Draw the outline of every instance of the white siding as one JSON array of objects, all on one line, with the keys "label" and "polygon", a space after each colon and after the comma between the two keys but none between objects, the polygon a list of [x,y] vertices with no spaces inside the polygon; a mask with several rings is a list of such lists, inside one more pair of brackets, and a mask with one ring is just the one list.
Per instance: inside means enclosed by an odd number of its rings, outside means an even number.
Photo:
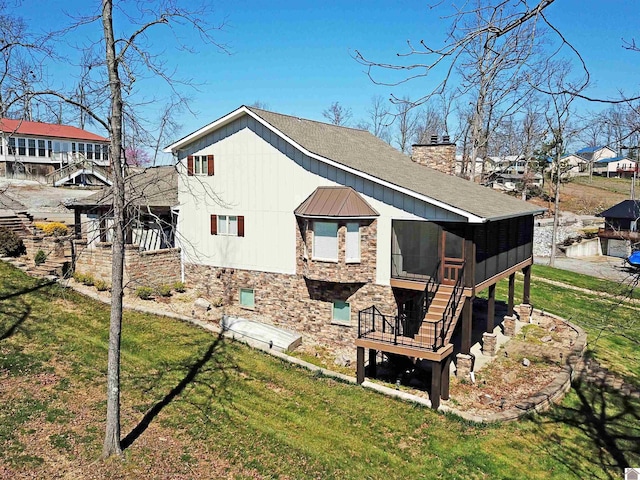
[{"label": "white siding", "polygon": [[[354,187],[380,214],[378,220],[377,283],[388,284],[390,276],[391,242],[391,219],[423,219],[450,221],[462,221],[461,217],[306,156],[273,133],[250,118],[245,116],[202,138],[180,153],[183,173],[179,180],[180,212],[178,229],[186,262],[269,272],[294,274],[296,270],[295,244],[298,233],[294,211],[318,186],[348,185]],[[245,215],[245,237],[214,236],[210,234],[210,214]],[[211,177],[189,177],[185,175],[187,155],[204,155],[215,154],[215,175]]]}]

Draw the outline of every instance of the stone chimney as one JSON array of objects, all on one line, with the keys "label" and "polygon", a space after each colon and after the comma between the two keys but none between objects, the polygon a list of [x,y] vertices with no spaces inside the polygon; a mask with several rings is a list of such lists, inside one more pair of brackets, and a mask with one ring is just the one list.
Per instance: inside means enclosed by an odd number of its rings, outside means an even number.
[{"label": "stone chimney", "polygon": [[431,135],[429,144],[416,144],[412,145],[412,149],[411,160],[421,165],[424,165],[450,175],[455,175],[456,159],[455,160],[456,151],[456,147],[455,143],[450,142],[450,137],[446,135],[439,139],[437,135]]}]

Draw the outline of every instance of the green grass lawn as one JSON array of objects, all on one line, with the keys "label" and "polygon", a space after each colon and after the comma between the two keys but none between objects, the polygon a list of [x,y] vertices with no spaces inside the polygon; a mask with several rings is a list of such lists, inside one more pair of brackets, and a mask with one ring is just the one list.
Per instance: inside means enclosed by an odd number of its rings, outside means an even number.
[{"label": "green grass lawn", "polygon": [[[640,465],[640,403],[582,384],[551,412],[504,425],[476,425],[326,378],[238,344],[226,341],[188,324],[164,318],[128,312],[124,318],[122,370],[122,411],[125,460],[99,461],[103,428],[108,308],[55,285],[45,285],[0,262],[0,459],[0,478],[358,478],[422,478],[471,479],[518,478],[618,478],[626,465]],[[549,310],[563,308],[554,295],[536,286],[532,296],[549,301]]]},{"label": "green grass lawn", "polygon": [[627,195],[630,191],[631,179],[627,178],[610,178],[594,175],[591,178],[587,177],[576,177],[571,180],[573,183],[590,186],[615,193]]}]

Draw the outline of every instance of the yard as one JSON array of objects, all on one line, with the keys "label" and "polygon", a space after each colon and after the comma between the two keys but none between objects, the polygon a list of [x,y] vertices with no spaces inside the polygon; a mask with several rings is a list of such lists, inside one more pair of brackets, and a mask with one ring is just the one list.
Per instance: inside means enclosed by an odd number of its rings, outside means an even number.
[{"label": "yard", "polygon": [[[640,465],[640,402],[587,385],[577,385],[562,404],[546,414],[504,425],[476,425],[314,374],[244,346],[224,340],[183,322],[155,316],[127,312],[124,323],[122,371],[124,459],[100,460],[105,410],[105,383],[108,307],[54,285],[48,285],[0,262],[0,459],[0,478],[470,478],[619,478],[623,467]],[[630,328],[635,310],[602,318],[610,304],[607,299],[536,281],[531,293],[537,307],[569,316],[600,338],[592,343],[594,356],[638,386],[640,377],[637,329]],[[535,276],[554,274],[537,268]],[[615,322],[621,317],[624,331]],[[575,277],[577,283],[589,280]]]}]

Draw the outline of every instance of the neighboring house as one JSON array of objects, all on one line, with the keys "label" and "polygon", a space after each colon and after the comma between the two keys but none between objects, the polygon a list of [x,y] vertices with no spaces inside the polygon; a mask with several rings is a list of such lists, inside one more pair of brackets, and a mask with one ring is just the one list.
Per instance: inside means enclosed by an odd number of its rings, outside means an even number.
[{"label": "neighboring house", "polygon": [[624,258],[628,257],[634,247],[640,246],[640,201],[636,200],[625,200],[597,215],[605,218],[605,227],[599,229],[598,234],[600,238],[604,254]]},{"label": "neighboring house", "polygon": [[[482,174],[486,174],[493,171],[493,164],[489,161],[484,161],[481,157],[476,157],[475,166],[475,174],[476,178],[480,178]],[[463,159],[463,155],[459,154],[455,156],[456,165],[455,168],[455,175],[460,176],[464,168],[465,173],[468,177],[472,169],[470,165],[464,165]],[[472,161],[469,158],[467,161],[468,162]]]},{"label": "neighboring house", "polygon": [[[126,218],[125,240],[126,248],[125,271],[125,280],[128,287],[147,286],[156,287],[161,284],[170,284],[180,279],[180,255],[176,245],[176,227],[178,211],[178,176],[175,166],[161,166],[130,171],[125,180]],[[75,213],[75,269],[84,273],[89,273],[95,277],[110,282],[111,278],[111,244],[113,237],[113,200],[111,188],[107,188],[71,205]]]},{"label": "neighboring house", "polygon": [[589,176],[589,168],[590,162],[578,154],[565,154],[560,158],[561,166],[562,178],[570,178],[580,176]]},{"label": "neighboring house", "polygon": [[109,184],[108,171],[110,165],[109,156],[109,142],[106,138],[72,126],[7,119],[0,119],[0,177],[46,181],[57,186],[65,184]]},{"label": "neighboring house", "polygon": [[[258,316],[263,320],[300,332],[306,342],[356,349],[358,382],[365,381],[365,349],[369,350],[369,374],[375,375],[377,352],[421,359],[431,364],[431,403],[437,409],[441,397],[448,398],[449,367],[454,351],[452,339],[455,331],[460,340],[460,354],[470,353],[474,320],[472,305],[476,294],[488,289],[488,320],[479,328],[493,333],[495,285],[502,278],[510,278],[508,309],[513,312],[515,273],[524,271],[523,303],[529,303],[534,215],[543,212],[540,208],[465,180],[417,164],[445,154],[454,164],[455,144],[414,145],[413,161],[366,131],[336,126],[243,106],[179,140],[165,149],[178,159],[180,213],[178,221],[186,283]],[[458,362],[459,373],[469,367],[469,355],[463,355]]]},{"label": "neighboring house", "polygon": [[637,162],[636,162],[625,156],[618,156],[616,157],[602,159],[594,162],[593,167],[593,173],[608,177],[630,177],[637,173]]},{"label": "neighboring house", "polygon": [[596,161],[608,158],[616,157],[617,155],[616,151],[607,146],[596,146],[592,147],[587,147],[577,151],[576,154],[583,158],[585,160],[590,163],[596,162]]},{"label": "neighboring house", "polygon": [[523,174],[512,174],[498,172],[490,175],[489,179],[485,184],[492,187],[494,189],[508,192],[517,190],[520,185],[522,185],[526,178],[529,187],[543,187],[543,175],[539,173],[532,173],[527,175]]}]

